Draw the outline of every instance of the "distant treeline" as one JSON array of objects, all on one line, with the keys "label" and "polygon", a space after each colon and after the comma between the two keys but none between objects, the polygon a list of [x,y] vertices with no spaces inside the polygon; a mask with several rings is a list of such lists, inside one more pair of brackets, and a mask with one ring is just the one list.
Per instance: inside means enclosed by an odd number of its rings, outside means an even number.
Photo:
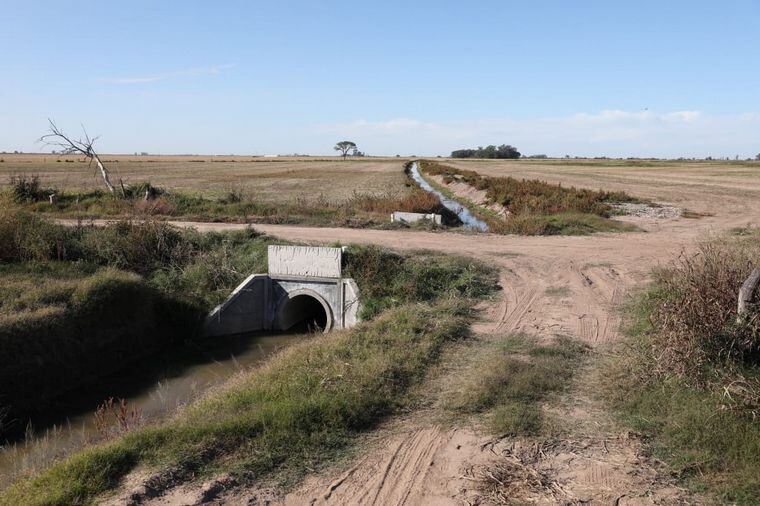
[{"label": "distant treeline", "polygon": [[503,159],[516,159],[521,157],[521,154],[514,146],[504,144],[499,146],[490,145],[485,147],[479,147],[476,149],[463,149],[452,151],[451,156],[453,158],[480,158]]}]

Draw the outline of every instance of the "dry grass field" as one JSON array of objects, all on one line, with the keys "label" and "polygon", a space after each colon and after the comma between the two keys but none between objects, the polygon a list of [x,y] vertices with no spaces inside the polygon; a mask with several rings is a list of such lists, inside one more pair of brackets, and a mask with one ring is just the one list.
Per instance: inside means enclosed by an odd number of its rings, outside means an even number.
[{"label": "dry grass field", "polygon": [[[174,191],[183,191],[213,198],[233,190],[242,191],[264,202],[285,202],[301,199],[315,201],[319,199],[335,202],[345,201],[355,193],[381,195],[402,193],[406,191],[403,165],[406,160],[399,158],[372,158],[343,160],[336,158],[297,158],[293,157],[271,158],[233,156],[158,156],[102,155],[104,162],[117,180],[120,176],[127,183],[147,182]],[[66,191],[104,189],[103,185],[95,169],[80,157],[51,155],[3,154],[0,158],[0,185],[6,184],[11,176],[22,174],[39,176],[43,185]]]},{"label": "dry grass field", "polygon": [[636,197],[672,204],[706,214],[718,214],[726,211],[726,206],[738,212],[743,211],[748,203],[760,196],[760,162],[728,161],[679,161],[562,159],[536,160],[475,160],[447,159],[444,163],[458,168],[472,170],[487,176],[511,176],[517,178],[535,179],[572,186],[610,191],[624,191]]},{"label": "dry grass field", "polygon": [[[102,155],[116,177],[121,177],[128,183],[147,181],[157,186],[213,198],[234,190],[241,190],[262,201],[270,203],[287,202],[299,199],[339,202],[349,198],[355,193],[382,195],[403,193],[406,189],[403,168],[404,158],[373,158],[341,160],[337,158],[213,156],[171,155],[162,156]],[[717,196],[725,196],[729,203],[742,204],[744,199],[757,197],[760,190],[760,162],[728,161],[673,161],[560,159],[538,160],[481,160],[441,159],[443,163],[459,168],[473,170],[484,175],[534,179],[571,186],[612,191],[621,190],[638,197],[685,206],[702,213],[713,214],[727,203]],[[11,176],[21,174],[40,176],[43,185],[69,191],[83,191],[104,188],[94,169],[79,157],[29,154],[1,154],[0,185],[6,184]],[[707,192],[711,198],[702,200],[699,196]]]}]

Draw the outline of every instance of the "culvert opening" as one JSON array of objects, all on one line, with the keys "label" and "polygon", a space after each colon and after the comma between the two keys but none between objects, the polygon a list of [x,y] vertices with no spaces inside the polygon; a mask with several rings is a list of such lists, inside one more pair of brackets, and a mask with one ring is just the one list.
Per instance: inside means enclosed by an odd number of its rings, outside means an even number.
[{"label": "culvert opening", "polygon": [[328,330],[331,323],[326,310],[322,303],[314,297],[306,294],[301,294],[285,300],[279,312],[278,317],[281,329],[296,332],[316,332]]}]

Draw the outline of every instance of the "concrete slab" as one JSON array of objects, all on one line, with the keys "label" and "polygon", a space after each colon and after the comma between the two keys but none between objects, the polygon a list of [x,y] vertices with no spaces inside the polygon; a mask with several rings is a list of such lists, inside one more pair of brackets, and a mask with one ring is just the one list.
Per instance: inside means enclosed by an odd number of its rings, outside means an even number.
[{"label": "concrete slab", "polygon": [[342,250],[337,248],[302,246],[289,246],[269,245],[268,250],[268,270],[270,275],[281,275],[330,278],[340,278],[342,273]]},{"label": "concrete slab", "polygon": [[434,222],[436,224],[441,225],[442,221],[442,218],[440,214],[428,213],[429,214],[421,213],[402,212],[398,211],[391,214],[391,222],[399,222],[412,223],[425,220]]}]

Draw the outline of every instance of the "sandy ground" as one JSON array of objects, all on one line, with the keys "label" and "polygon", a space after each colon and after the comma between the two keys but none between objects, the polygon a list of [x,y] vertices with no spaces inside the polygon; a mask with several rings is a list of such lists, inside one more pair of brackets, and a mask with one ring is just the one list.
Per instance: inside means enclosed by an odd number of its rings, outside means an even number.
[{"label": "sandy ground", "polygon": [[[560,333],[577,337],[594,347],[593,361],[582,371],[568,396],[547,409],[562,425],[561,435],[538,440],[514,438],[490,439],[470,427],[447,427],[437,424],[428,407],[384,426],[371,436],[364,452],[348,465],[309,477],[299,488],[286,494],[266,489],[242,489],[224,480],[173,488],[161,497],[146,501],[152,504],[316,504],[339,505],[493,504],[506,499],[547,504],[693,504],[701,501],[676,485],[666,466],[649,455],[640,437],[620,428],[592,393],[600,379],[598,364],[606,351],[621,339],[618,307],[629,293],[646,282],[652,267],[668,262],[706,234],[757,223],[760,218],[760,168],[712,173],[707,168],[669,171],[663,168],[643,174],[610,170],[599,175],[560,173],[545,178],[579,186],[600,187],[610,182],[637,195],[711,214],[700,219],[631,217],[645,232],[577,237],[528,237],[404,231],[369,230],[262,225],[255,228],[286,239],[314,243],[369,243],[404,249],[432,249],[478,258],[502,268],[501,299],[483,307],[482,317],[473,330],[480,339],[497,339],[507,333],[524,332],[548,339]],[[179,223],[203,230],[230,228],[237,225]],[[499,493],[485,493],[475,485],[484,480],[497,484]],[[484,174],[503,169],[487,165]]]}]

